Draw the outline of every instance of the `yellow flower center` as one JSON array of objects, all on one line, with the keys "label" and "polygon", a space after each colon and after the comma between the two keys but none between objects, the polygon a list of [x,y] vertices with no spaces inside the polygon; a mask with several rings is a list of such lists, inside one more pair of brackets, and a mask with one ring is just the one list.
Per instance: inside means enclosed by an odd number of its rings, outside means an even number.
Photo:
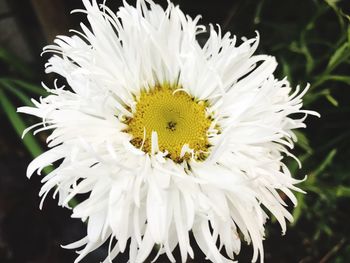
[{"label": "yellow flower center", "polygon": [[[142,91],[137,101],[136,108],[132,118],[128,119],[126,122],[128,126],[127,132],[132,135],[131,143],[136,147],[141,149],[147,153],[151,153],[151,139],[152,131],[157,132],[159,150],[163,152],[168,152],[168,157],[177,162],[190,159],[192,155],[197,160],[204,160],[207,156],[210,145],[208,141],[208,130],[211,124],[211,121],[206,112],[206,102],[202,101],[197,101],[182,90],[176,89],[168,85],[161,86],[157,86],[148,92]],[[187,144],[194,152],[183,154],[182,152],[183,146]]]}]

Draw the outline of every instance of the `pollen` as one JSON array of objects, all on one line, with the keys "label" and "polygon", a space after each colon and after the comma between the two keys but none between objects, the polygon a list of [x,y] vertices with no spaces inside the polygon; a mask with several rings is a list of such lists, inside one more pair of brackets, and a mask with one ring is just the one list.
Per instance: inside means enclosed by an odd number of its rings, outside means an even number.
[{"label": "pollen", "polygon": [[[148,91],[142,91],[137,100],[136,109],[132,117],[125,122],[128,126],[127,132],[132,135],[131,144],[147,153],[151,153],[151,139],[152,131],[157,132],[159,150],[167,153],[167,157],[178,163],[191,158],[198,160],[203,160],[207,157],[210,145],[208,139],[208,131],[212,122],[206,111],[208,104],[204,101],[199,101],[182,90],[177,87],[173,87],[168,85],[157,86]],[[193,153],[181,154],[182,149],[186,143]]]}]

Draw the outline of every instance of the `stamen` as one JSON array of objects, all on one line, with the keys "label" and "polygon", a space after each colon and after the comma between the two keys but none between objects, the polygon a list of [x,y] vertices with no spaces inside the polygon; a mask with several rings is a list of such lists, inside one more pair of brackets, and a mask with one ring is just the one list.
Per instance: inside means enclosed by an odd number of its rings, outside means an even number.
[{"label": "stamen", "polygon": [[[208,139],[208,131],[212,122],[206,112],[207,106],[207,102],[203,101],[197,101],[187,93],[184,89],[178,87],[174,87],[165,84],[154,87],[147,91],[142,91],[137,101],[136,109],[132,117],[126,119],[125,123],[128,125],[126,132],[132,135],[131,143],[136,147],[147,153],[152,154],[152,132],[156,132],[158,141],[158,147],[161,152],[168,152],[167,157],[176,162],[180,162],[194,158],[197,160],[205,160],[210,146]],[[192,150],[191,154],[188,152],[184,154],[183,149],[184,145],[188,145],[187,147]]]}]

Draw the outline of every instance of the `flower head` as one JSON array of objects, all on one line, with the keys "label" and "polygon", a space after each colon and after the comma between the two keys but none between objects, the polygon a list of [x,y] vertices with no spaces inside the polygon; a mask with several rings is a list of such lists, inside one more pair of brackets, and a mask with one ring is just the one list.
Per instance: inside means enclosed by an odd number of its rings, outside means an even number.
[{"label": "flower head", "polygon": [[170,2],[165,10],[150,0],[138,0],[135,8],[125,3],[116,14],[104,5],[98,5],[95,0],[83,0],[86,9],[77,11],[86,13],[90,26],[81,25],[82,32],[74,32],[73,36],[58,36],[53,44],[44,49],[53,54],[46,66],[46,73],[56,73],[66,79],[69,87],[55,85],[54,89],[46,88],[50,95],[35,102],[35,107],[22,107],[18,111],[39,117],[43,121],[30,128],[43,126],[36,131],[53,130],[48,139],[49,150],[34,160],[28,167],[28,177],[59,159],[61,164],[42,180],[44,184],[39,194],[44,198],[52,189],[60,205],[68,207],[68,202],[77,195],[88,192],[88,197],[74,208],[72,216],[87,221],[87,236],[67,248],[85,247],[79,252],[78,262],[88,253],[110,240],[109,254],[106,263],[125,250],[129,241],[130,262],[144,262],[155,245],[159,246],[158,255],[166,253],[170,261],[175,262],[173,251],[178,245],[182,262],[194,257],[189,236],[191,230],[198,245],[212,262],[230,262],[221,252],[232,259],[241,249],[241,237],[253,246],[253,261],[263,258],[264,223],[268,217],[263,206],[276,217],[284,234],[287,220],[292,221],[292,217],[285,207],[285,201],[279,196],[282,192],[296,205],[296,199],[291,190],[300,191],[295,185],[299,181],[293,178],[282,159],[293,146],[296,137],[292,130],[305,127],[304,121],[307,114],[317,114],[302,109],[302,98],[308,88],[299,94],[299,88],[293,93],[288,81],[275,79],[273,73],[277,65],[275,58],[267,55],[253,55],[258,46],[259,36],[237,45],[236,37],[221,33],[220,28],[209,27],[209,38],[203,46],[198,43],[197,36],[207,30],[205,26],[198,24],[200,17],[192,19]]}]

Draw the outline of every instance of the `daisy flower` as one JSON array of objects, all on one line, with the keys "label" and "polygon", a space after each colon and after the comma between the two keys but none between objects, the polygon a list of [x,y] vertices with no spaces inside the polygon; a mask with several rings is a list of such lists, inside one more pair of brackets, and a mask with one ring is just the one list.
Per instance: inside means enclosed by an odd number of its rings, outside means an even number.
[{"label": "daisy flower", "polygon": [[[126,3],[115,13],[104,4],[99,5],[96,1],[82,0],[86,9],[74,11],[85,13],[90,24],[81,24],[81,32],[73,31],[73,36],[58,36],[52,45],[47,46],[43,51],[53,54],[46,65],[46,73],[56,73],[65,79],[67,86],[60,86],[57,80],[52,89],[44,86],[50,95],[33,102],[35,107],[21,107],[18,111],[41,118],[41,122],[25,130],[36,129],[35,133],[46,130],[53,130],[47,139],[49,150],[31,162],[27,171],[27,177],[58,161],[53,171],[42,179],[43,184],[40,194],[42,202],[51,190],[61,206],[67,207],[70,200],[81,194],[86,198],[72,209],[72,217],[79,218],[87,223],[87,236],[65,247],[72,249],[81,248],[76,263],[107,241],[110,249],[105,262],[109,262],[119,254],[128,250],[130,262],[144,262],[156,246],[159,255],[165,253],[170,262],[177,262],[172,253],[177,246],[183,262],[195,256],[190,241],[190,232],[207,258],[213,262],[230,262],[239,253],[242,240],[253,245],[252,261],[263,260],[264,225],[269,214],[273,214],[281,225],[282,233],[286,232],[286,220],[293,220],[280,193],[284,193],[296,206],[297,201],[292,191],[302,191],[294,185],[300,181],[293,179],[283,160],[285,156],[294,156],[289,152],[297,138],[292,130],[305,127],[304,120],[308,114],[317,115],[314,111],[302,110],[302,98],[308,88],[301,91],[298,86],[293,92],[287,79],[277,80],[273,74],[277,64],[274,57],[266,55],[254,55],[259,43],[259,35],[251,39],[245,39],[239,44],[235,36],[222,33],[219,27],[201,25],[199,16],[193,19],[169,2],[165,10],[150,0],[138,0],[135,7]],[[198,34],[208,33],[207,41],[202,46],[198,41]]]}]

